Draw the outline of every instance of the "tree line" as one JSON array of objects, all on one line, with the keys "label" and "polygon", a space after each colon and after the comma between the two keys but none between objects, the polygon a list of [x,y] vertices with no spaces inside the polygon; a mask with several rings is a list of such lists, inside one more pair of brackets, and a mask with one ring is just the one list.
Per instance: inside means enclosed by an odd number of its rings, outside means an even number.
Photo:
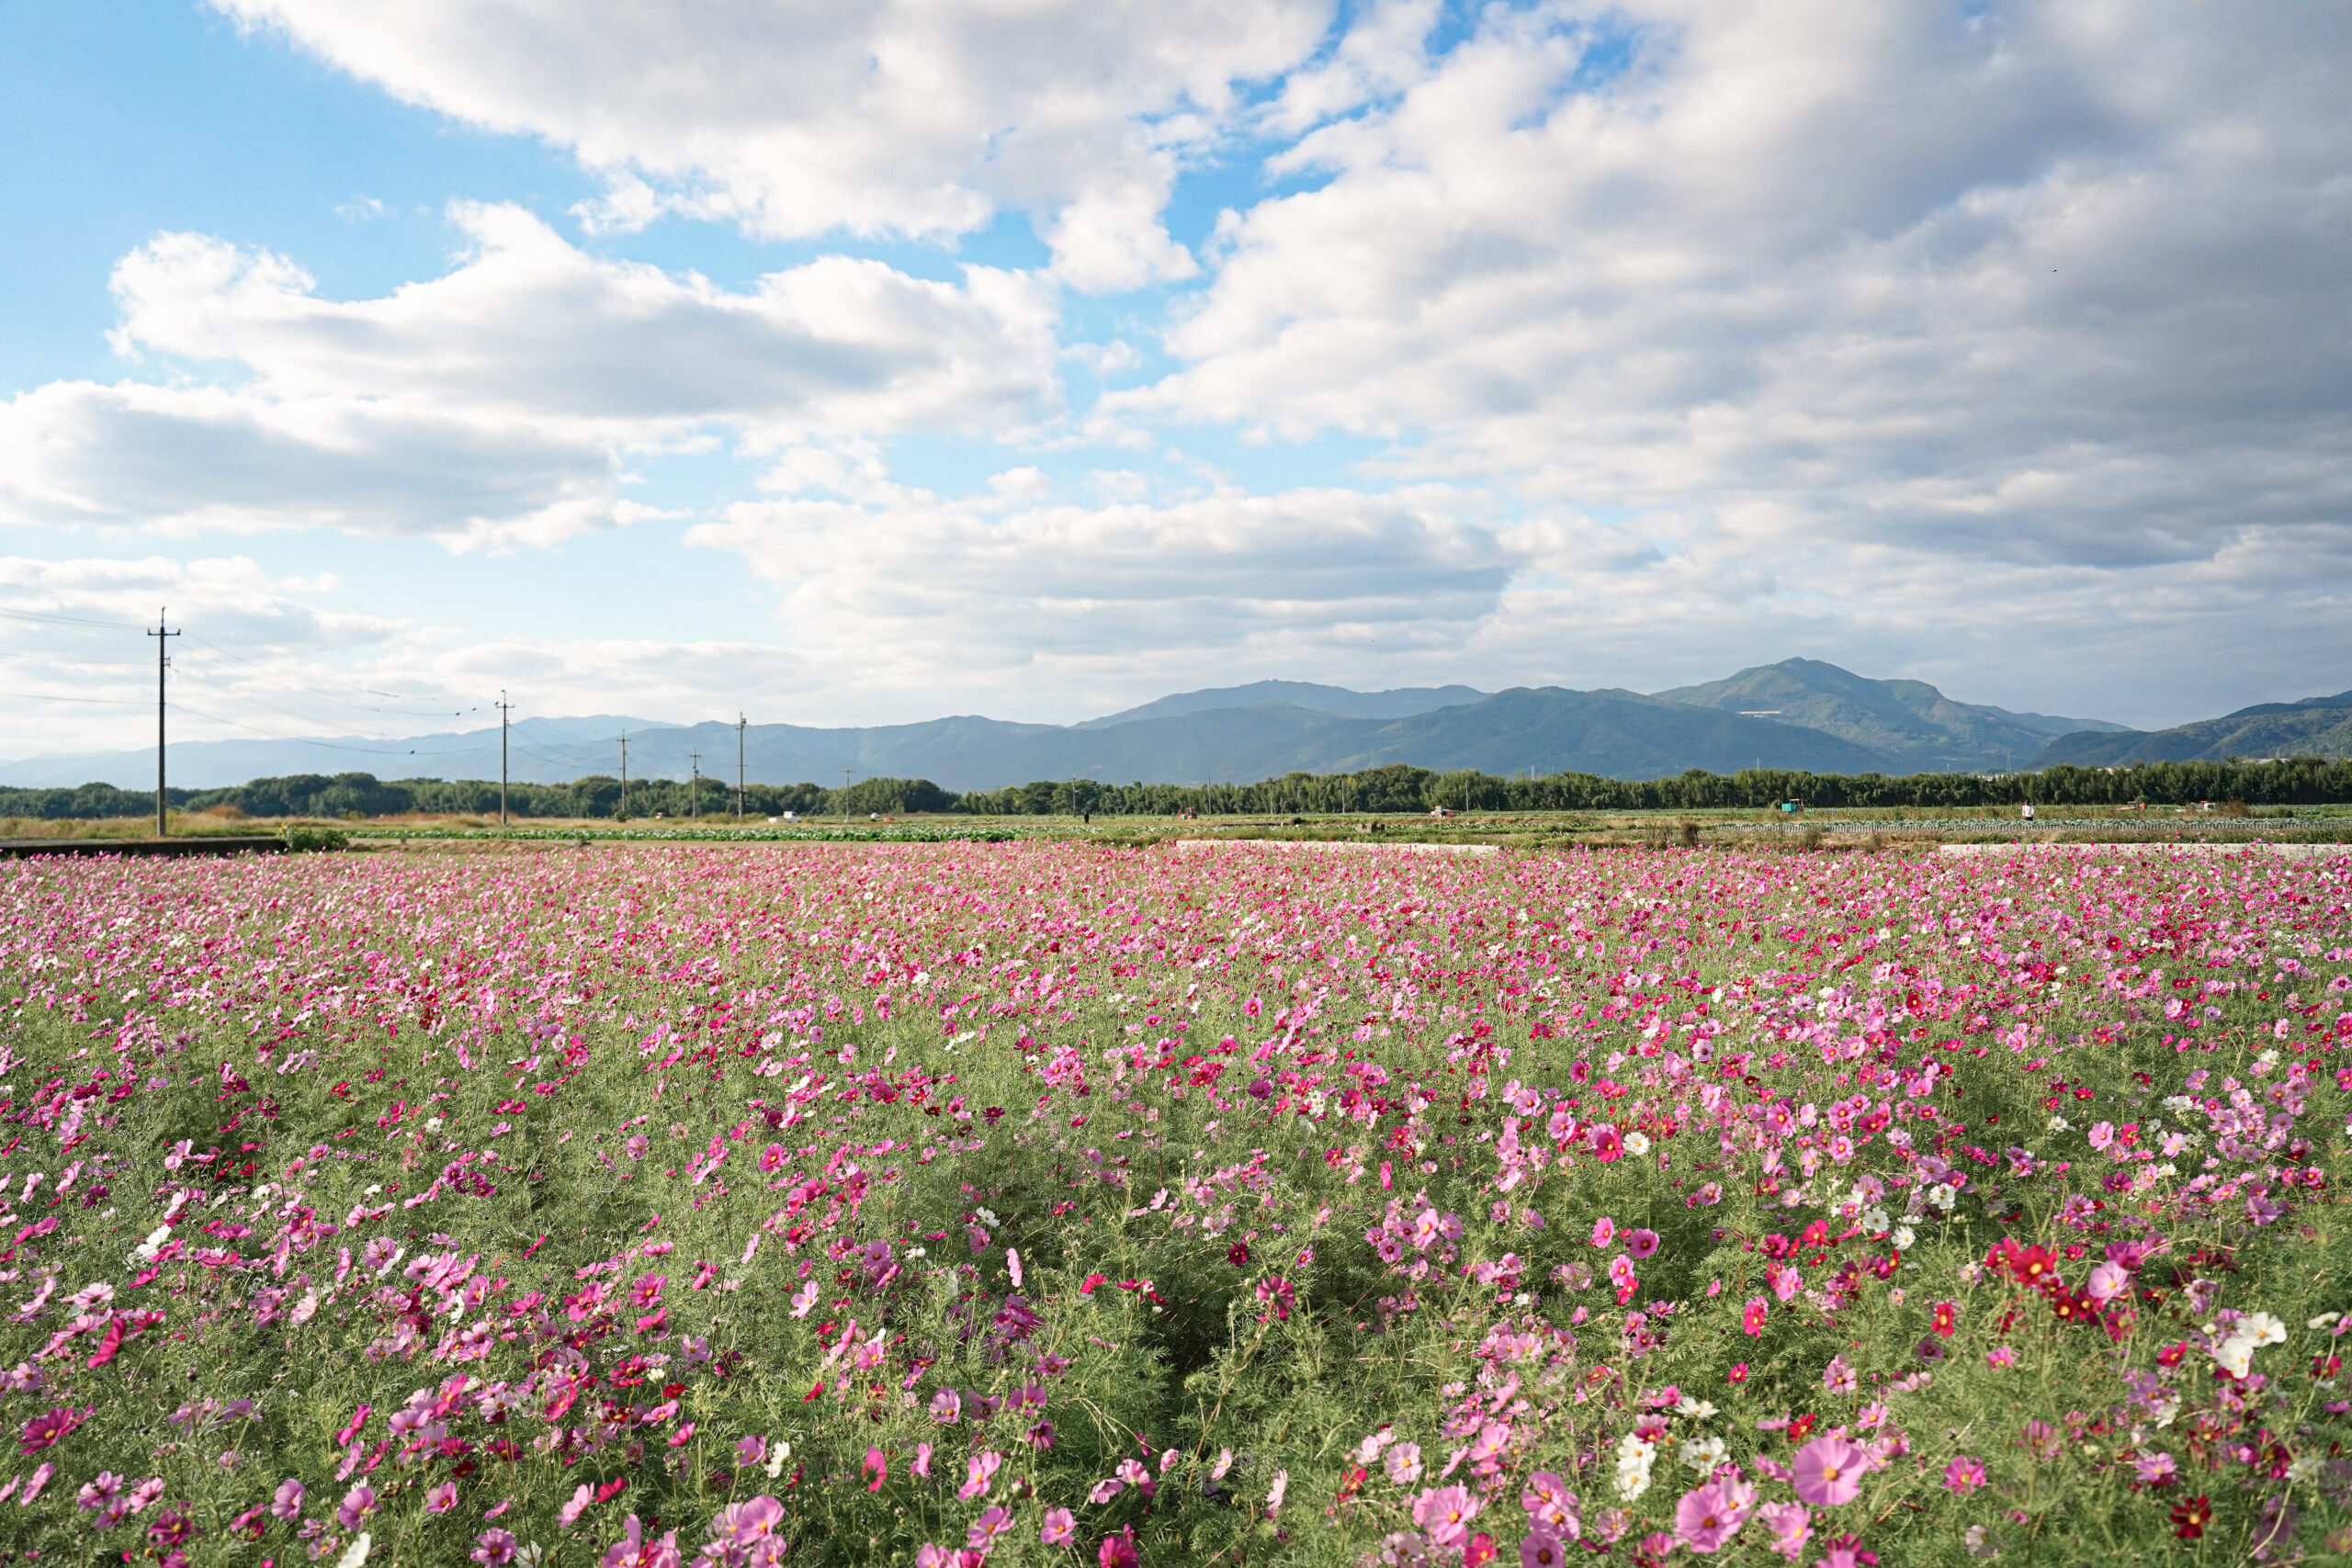
[{"label": "tree line", "polygon": [[[1724,776],[1700,770],[1654,780],[1621,780],[1571,772],[1527,779],[1392,765],[1338,775],[1295,773],[1251,784],[1163,784],[1052,781],[955,795],[928,780],[876,778],[832,789],[811,783],[748,785],[743,805],[750,818],[923,814],[1140,816],[1285,814],[1422,814],[1439,807],[1472,811],[1690,810],[1768,807],[1787,801],[1810,807],[1908,807],[2219,803],[2275,806],[2352,803],[2352,761],[2307,758],[2268,762],[2163,762],[2112,769],[2063,766],[2025,773],[1825,774],[1758,768]],[[186,812],[225,807],[253,817],[361,818],[416,814],[494,816],[500,801],[495,781],[379,780],[365,772],[258,779],[232,788],[168,791],[168,804]],[[56,819],[141,817],[153,810],[153,794],[95,783],[70,789],[0,789],[0,816]],[[617,818],[624,815],[620,780],[592,774],[566,784],[514,784],[507,791],[509,815],[525,818]],[[736,791],[718,782],[630,780],[625,811],[629,818],[733,818]]]}]

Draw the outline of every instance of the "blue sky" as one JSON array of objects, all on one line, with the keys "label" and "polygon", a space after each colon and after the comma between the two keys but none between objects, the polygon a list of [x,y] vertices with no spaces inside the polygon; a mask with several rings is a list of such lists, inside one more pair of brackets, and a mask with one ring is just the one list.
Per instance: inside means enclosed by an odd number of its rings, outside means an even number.
[{"label": "blue sky", "polygon": [[426,730],[508,688],[532,711],[874,724],[960,711],[1066,722],[1175,690],[1276,676],[1342,682],[1668,686],[1799,653],[2007,705],[2154,724],[2349,685],[2346,345],[2313,324],[2347,319],[2346,31],[2316,10],[2222,18],[2197,6],[1582,5],[1290,0],[719,6],[424,0],[387,11],[314,0],[113,0],[0,11],[0,698],[16,753],[137,744],[154,607],[208,637],[180,649],[194,736]]}]

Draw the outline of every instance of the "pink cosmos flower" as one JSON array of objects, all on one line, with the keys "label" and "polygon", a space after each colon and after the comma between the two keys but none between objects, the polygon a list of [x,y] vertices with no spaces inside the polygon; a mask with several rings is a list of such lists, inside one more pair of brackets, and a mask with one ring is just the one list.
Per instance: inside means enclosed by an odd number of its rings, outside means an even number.
[{"label": "pink cosmos flower", "polygon": [[1479,1512],[1482,1503],[1464,1486],[1459,1483],[1426,1491],[1416,1497],[1412,1506],[1412,1519],[1438,1546],[1455,1547],[1468,1536],[1468,1521]]},{"label": "pink cosmos flower", "polygon": [[930,1462],[934,1449],[928,1441],[917,1444],[917,1456],[910,1468],[913,1473],[926,1480],[930,1479]]},{"label": "pink cosmos flower", "polygon": [[1630,1233],[1626,1239],[1627,1249],[1636,1260],[1645,1260],[1656,1253],[1659,1243],[1659,1236],[1655,1232],[1645,1228],[1637,1228]]},{"label": "pink cosmos flower", "polygon": [[1121,1534],[1106,1538],[1102,1543],[1098,1554],[1099,1568],[1137,1568],[1139,1558],[1132,1524],[1123,1528]]},{"label": "pink cosmos flower", "polygon": [[303,1484],[299,1479],[288,1477],[280,1483],[276,1489],[269,1509],[273,1516],[283,1521],[290,1521],[300,1517],[305,1492]]},{"label": "pink cosmos flower", "polygon": [[1519,1550],[1521,1568],[1563,1568],[1566,1561],[1566,1551],[1560,1537],[1540,1527],[1532,1530],[1523,1538]]},{"label": "pink cosmos flower", "polygon": [[986,1450],[968,1457],[967,1481],[957,1491],[959,1500],[969,1501],[987,1494],[992,1483],[992,1478],[1001,1465],[1003,1455],[991,1450]]},{"label": "pink cosmos flower", "polygon": [[1384,1468],[1390,1480],[1400,1486],[1408,1485],[1419,1480],[1422,1473],[1421,1451],[1418,1444],[1406,1442],[1396,1444],[1388,1450],[1383,1461]]},{"label": "pink cosmos flower", "polygon": [[1010,1531],[1013,1525],[1012,1517],[1001,1506],[990,1506],[967,1529],[967,1544],[970,1549],[985,1555],[993,1550],[997,1538]]},{"label": "pink cosmos flower", "polygon": [[1745,1304],[1742,1316],[1742,1326],[1745,1333],[1751,1337],[1758,1337],[1762,1333],[1769,1313],[1769,1305],[1766,1296],[1757,1295],[1750,1298]]},{"label": "pink cosmos flower", "polygon": [[336,1517],[345,1529],[356,1529],[359,1524],[376,1506],[376,1495],[371,1487],[363,1482],[356,1484],[346,1493],[336,1512]]},{"label": "pink cosmos flower", "polygon": [[734,1544],[748,1544],[773,1538],[777,1532],[785,1517],[782,1504],[773,1496],[761,1495],[723,1508],[713,1516],[712,1535],[716,1540]]},{"label": "pink cosmos flower", "polygon": [[607,1549],[601,1561],[601,1568],[681,1568],[681,1560],[676,1544],[675,1530],[669,1531],[658,1540],[647,1539],[639,1517],[631,1513],[625,1520],[623,1538]]},{"label": "pink cosmos flower", "polygon": [[427,1512],[433,1514],[447,1512],[456,1506],[458,1491],[455,1481],[448,1481],[433,1487],[426,1492],[424,1505]]},{"label": "pink cosmos flower", "polygon": [[29,1419],[24,1428],[20,1442],[20,1453],[31,1454],[54,1445],[77,1428],[89,1414],[88,1410],[76,1411],[69,1407],[58,1407]]},{"label": "pink cosmos flower", "polygon": [[1612,1220],[1606,1215],[1595,1220],[1591,1234],[1591,1246],[1597,1248],[1605,1248],[1615,1239],[1616,1228]]},{"label": "pink cosmos flower", "polygon": [[1987,1478],[1982,1460],[1972,1456],[1954,1456],[1946,1467],[1944,1483],[1948,1491],[1964,1495],[1984,1485]]},{"label": "pink cosmos flower", "polygon": [[929,1413],[933,1420],[942,1424],[955,1425],[960,1418],[962,1402],[956,1391],[951,1388],[942,1388],[933,1396],[929,1404]]},{"label": "pink cosmos flower", "polygon": [[1744,1524],[1753,1490],[1738,1482],[1710,1482],[1683,1495],[1677,1506],[1675,1536],[1695,1551],[1709,1554],[1721,1549]]},{"label": "pink cosmos flower", "polygon": [[[584,1483],[577,1486],[572,1495],[559,1510],[559,1526],[562,1529],[571,1529],[594,1501],[592,1487]],[[296,1503],[298,1513],[300,1498],[298,1483]],[[281,1514],[280,1517],[292,1517],[291,1514]]]},{"label": "pink cosmos flower", "polygon": [[1770,1548],[1787,1560],[1794,1562],[1811,1533],[1807,1508],[1801,1503],[1762,1503],[1756,1511],[1756,1519],[1771,1536]]},{"label": "pink cosmos flower", "polygon": [[1603,1163],[1614,1162],[1623,1156],[1623,1141],[1616,1128],[1610,1124],[1602,1124],[1593,1130],[1591,1142],[1595,1156]]},{"label": "pink cosmos flower", "polygon": [[1861,1548],[1857,1537],[1850,1534],[1835,1539],[1826,1544],[1825,1556],[1815,1560],[1815,1568],[1874,1568],[1879,1560],[1875,1554]]},{"label": "pink cosmos flower", "polygon": [[78,1489],[76,1499],[78,1507],[85,1511],[93,1511],[106,1507],[115,1502],[122,1487],[121,1478],[110,1472],[103,1472]]},{"label": "pink cosmos flower", "polygon": [[2133,1461],[2137,1479],[2146,1484],[2160,1485],[2173,1479],[2177,1471],[2177,1461],[2169,1452],[2157,1451],[2138,1455]]},{"label": "pink cosmos flower", "polygon": [[2131,1289],[2131,1273],[2118,1262],[2109,1259],[2097,1265],[2091,1269],[2086,1283],[2086,1292],[2096,1302],[2106,1303],[2124,1294]]},{"label": "pink cosmos flower", "polygon": [[28,1506],[32,1504],[56,1472],[56,1466],[51,1462],[43,1462],[28,1478],[18,1499],[20,1506]]},{"label": "pink cosmos flower", "polygon": [[488,1568],[505,1568],[514,1562],[518,1552],[519,1543],[516,1537],[504,1529],[494,1527],[479,1534],[469,1556],[470,1560]]},{"label": "pink cosmos flower", "polygon": [[1520,1499],[1533,1523],[1573,1541],[1580,1535],[1580,1529],[1577,1510],[1578,1500],[1555,1472],[1541,1471],[1531,1473]]},{"label": "pink cosmos flower", "polygon": [[1867,1461],[1865,1450],[1842,1438],[1825,1437],[1816,1438],[1799,1450],[1791,1465],[1793,1489],[1804,1503],[1816,1506],[1838,1506],[1852,1501],[1859,1494]]},{"label": "pink cosmos flower", "polygon": [[1074,1516],[1069,1508],[1054,1507],[1046,1510],[1044,1516],[1040,1537],[1041,1543],[1048,1545],[1068,1545],[1075,1540],[1076,1525]]},{"label": "pink cosmos flower", "polygon": [[740,1439],[736,1447],[737,1461],[740,1467],[747,1468],[760,1463],[765,1452],[765,1442],[763,1438],[756,1436],[747,1436]]},{"label": "pink cosmos flower", "polygon": [[879,1448],[869,1447],[864,1459],[864,1471],[869,1478],[867,1489],[871,1492],[879,1490],[887,1480],[888,1473],[888,1465],[887,1457]]}]

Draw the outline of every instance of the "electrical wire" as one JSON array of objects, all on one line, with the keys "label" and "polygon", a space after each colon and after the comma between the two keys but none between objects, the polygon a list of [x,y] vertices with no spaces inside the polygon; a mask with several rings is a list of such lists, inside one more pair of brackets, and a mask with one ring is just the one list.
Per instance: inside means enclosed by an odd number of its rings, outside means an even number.
[{"label": "electrical wire", "polygon": [[102,621],[48,613],[0,608],[0,617],[47,624],[68,625],[116,630],[136,630],[144,628],[127,623]]},{"label": "electrical wire", "polygon": [[[366,712],[394,714],[402,716],[438,717],[447,715],[456,717],[481,711],[480,705],[467,710],[413,710],[388,708],[333,695],[325,687],[317,684],[299,685],[290,683],[254,660],[243,658],[209,637],[192,632],[186,634],[219,656],[244,666],[254,673],[250,677],[298,694],[311,695]],[[349,682],[347,688],[396,701],[413,700],[399,694],[381,693]]]},{"label": "electrical wire", "polygon": [[62,695],[17,691],[0,692],[0,696],[48,702],[64,702],[114,705],[145,706],[145,698],[134,699],[125,698],[114,699]]}]

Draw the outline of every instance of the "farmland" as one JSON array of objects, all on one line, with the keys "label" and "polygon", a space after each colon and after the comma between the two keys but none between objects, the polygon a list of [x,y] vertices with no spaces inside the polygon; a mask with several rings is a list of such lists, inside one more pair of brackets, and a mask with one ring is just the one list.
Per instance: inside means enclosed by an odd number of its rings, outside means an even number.
[{"label": "farmland", "polygon": [[228,862],[25,862],[0,867],[0,1414],[16,1468],[0,1483],[0,1562],[956,1564],[1658,1562],[2291,1562],[2352,1549],[2352,1482],[2339,1338],[2352,1324],[2352,1235],[2342,1202],[2352,1077],[2352,860],[2057,852],[1976,858],[1627,847],[1455,856],[1370,846],[1347,855],[1043,839],[988,843],[502,843]]}]

